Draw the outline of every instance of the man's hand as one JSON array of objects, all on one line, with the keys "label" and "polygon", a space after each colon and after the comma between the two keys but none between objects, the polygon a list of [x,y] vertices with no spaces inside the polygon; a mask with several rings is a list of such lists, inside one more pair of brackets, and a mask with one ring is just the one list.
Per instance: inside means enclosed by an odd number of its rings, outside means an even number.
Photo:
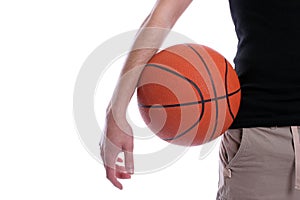
[{"label": "man's hand", "polygon": [[[100,145],[101,149],[101,154],[106,172],[106,176],[112,183],[116,188],[123,189],[122,184],[117,179],[127,179],[131,178],[131,173],[132,175],[134,171],[133,152],[133,138],[132,129],[126,120],[126,119],[119,120],[114,118],[112,111],[108,111],[106,119],[106,126],[104,136]],[[118,155],[123,152],[124,154],[124,162]],[[118,165],[117,162],[125,163],[123,165]]]}]

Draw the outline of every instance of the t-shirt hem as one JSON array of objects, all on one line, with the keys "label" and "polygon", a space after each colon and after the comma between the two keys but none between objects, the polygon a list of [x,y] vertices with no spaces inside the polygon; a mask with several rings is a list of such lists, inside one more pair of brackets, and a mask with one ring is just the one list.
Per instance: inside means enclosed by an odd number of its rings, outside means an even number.
[{"label": "t-shirt hem", "polygon": [[300,126],[300,119],[296,120],[295,119],[273,120],[275,119],[269,120],[259,120],[255,119],[257,120],[246,120],[235,122],[230,126],[230,129],[243,128],[261,127],[275,127],[292,126]]}]

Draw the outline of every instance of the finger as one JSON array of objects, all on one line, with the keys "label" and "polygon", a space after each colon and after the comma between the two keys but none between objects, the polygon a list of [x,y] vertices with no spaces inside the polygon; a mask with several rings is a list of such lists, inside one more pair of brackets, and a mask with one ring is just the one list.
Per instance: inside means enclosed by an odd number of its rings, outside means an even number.
[{"label": "finger", "polygon": [[120,153],[120,149],[118,148],[109,141],[107,140],[105,148],[103,148],[102,154],[104,165],[106,172],[106,176],[109,181],[116,187],[120,189],[124,188],[123,187],[121,183],[118,180],[116,176],[116,168],[115,164],[117,159],[118,154]]},{"label": "finger", "polygon": [[118,181],[115,174],[116,174],[115,171],[115,169],[114,168],[106,167],[106,175],[108,180],[116,187],[121,190],[123,189],[123,188],[122,184]]},{"label": "finger", "polygon": [[122,179],[130,179],[131,177],[131,175],[127,173],[125,167],[123,166],[116,165],[116,177]]},{"label": "finger", "polygon": [[124,151],[125,164],[125,168],[126,170],[129,174],[133,174],[134,172],[134,165],[133,152],[131,151]]},{"label": "finger", "polygon": [[117,158],[117,162],[121,162],[122,164],[123,160],[123,159],[119,157]]},{"label": "finger", "polygon": [[106,145],[102,147],[101,152],[101,156],[103,160],[105,167],[108,167],[113,169],[115,168],[115,164],[117,160],[118,156],[121,151],[121,148],[112,143],[110,140],[106,140],[105,144]]},{"label": "finger", "polygon": [[127,173],[117,172],[116,173],[116,177],[120,179],[131,179],[131,175]]}]

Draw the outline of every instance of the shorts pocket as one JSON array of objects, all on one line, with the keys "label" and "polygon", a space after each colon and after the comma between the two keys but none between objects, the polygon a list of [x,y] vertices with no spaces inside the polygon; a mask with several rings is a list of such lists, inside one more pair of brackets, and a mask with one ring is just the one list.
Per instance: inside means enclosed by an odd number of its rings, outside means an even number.
[{"label": "shorts pocket", "polygon": [[244,129],[229,129],[223,139],[222,144],[223,146],[224,144],[224,148],[222,148],[224,152],[222,152],[226,155],[227,161],[224,163],[226,168],[230,168],[230,167],[235,165],[244,155],[247,148],[247,136],[246,129],[242,128]]}]

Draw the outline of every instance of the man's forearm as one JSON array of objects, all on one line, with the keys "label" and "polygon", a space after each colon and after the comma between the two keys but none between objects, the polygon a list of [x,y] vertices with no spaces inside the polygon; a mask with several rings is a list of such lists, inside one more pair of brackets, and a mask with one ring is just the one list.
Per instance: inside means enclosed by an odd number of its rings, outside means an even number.
[{"label": "man's forearm", "polygon": [[[146,18],[138,32],[130,53],[129,54],[122,70],[110,104],[111,107],[113,107],[114,116],[116,117],[125,119],[126,114],[126,110],[132,96],[136,88],[137,83],[145,65],[157,51],[161,45],[167,35],[179,17],[192,0],[173,1],[175,0],[160,0],[149,16]],[[172,3],[172,7],[165,5]],[[167,11],[163,12],[163,9],[168,9]]]}]

